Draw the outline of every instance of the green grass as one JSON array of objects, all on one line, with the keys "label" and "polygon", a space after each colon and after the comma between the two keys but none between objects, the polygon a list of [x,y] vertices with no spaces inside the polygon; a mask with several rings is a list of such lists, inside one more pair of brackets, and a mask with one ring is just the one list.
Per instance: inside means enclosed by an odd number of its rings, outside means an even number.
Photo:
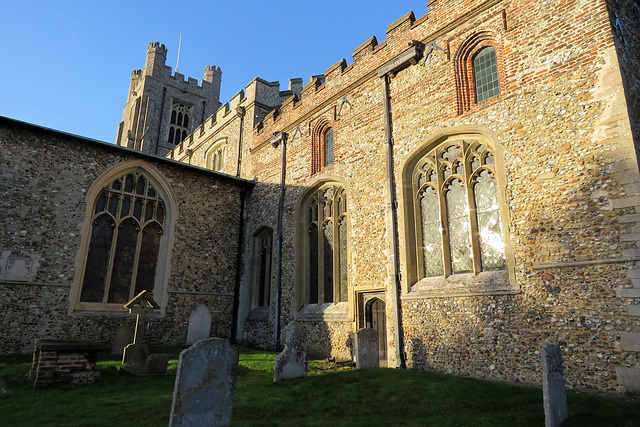
[{"label": "green grass", "polygon": [[[232,421],[237,426],[416,426],[544,426],[541,389],[409,370],[375,369],[358,371],[351,368],[314,361],[309,363],[309,376],[305,379],[284,381],[274,384],[272,380],[275,353],[241,348]],[[0,426],[168,426],[178,356],[183,347],[157,347],[152,353],[168,353],[171,357],[169,375],[158,377],[133,377],[118,373],[119,360],[101,353],[97,368],[101,373],[100,383],[79,387],[59,387],[35,390],[27,376],[32,361],[29,355],[0,356],[0,376],[10,392],[0,395]],[[639,401],[568,392],[570,416],[564,426],[636,426],[640,417]]]}]

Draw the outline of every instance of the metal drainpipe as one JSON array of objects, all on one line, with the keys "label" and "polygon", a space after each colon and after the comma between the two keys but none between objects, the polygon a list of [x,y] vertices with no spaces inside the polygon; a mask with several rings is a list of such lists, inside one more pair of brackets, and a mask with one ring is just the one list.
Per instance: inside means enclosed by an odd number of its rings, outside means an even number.
[{"label": "metal drainpipe", "polygon": [[245,108],[239,105],[236,109],[237,114],[240,118],[239,140],[238,147],[238,154],[237,169],[236,176],[240,178],[241,170],[242,154],[243,132],[244,117],[246,112]]},{"label": "metal drainpipe", "polygon": [[276,282],[275,305],[275,320],[274,343],[274,351],[280,351],[280,306],[281,298],[282,266],[283,214],[285,190],[286,168],[286,145],[288,134],[284,132],[276,132],[271,139],[271,143],[276,149],[282,142],[281,161],[281,177],[278,210],[276,269]]},{"label": "metal drainpipe", "polygon": [[398,245],[397,218],[397,203],[395,190],[395,186],[393,156],[393,142],[390,106],[389,77],[386,73],[381,78],[383,93],[384,123],[385,136],[386,166],[386,176],[388,192],[387,203],[387,207],[390,233],[391,273],[393,284],[393,293],[394,325],[396,333],[396,339],[395,354],[398,368],[405,368],[403,334],[401,330],[401,324],[400,281],[398,262]]},{"label": "metal drainpipe", "polygon": [[242,250],[242,246],[244,238],[244,217],[246,193],[246,189],[243,188],[240,193],[241,198],[240,215],[237,246],[236,268],[235,275],[234,297],[232,313],[231,332],[231,343],[237,343],[237,331],[239,304],[240,295],[239,297],[241,274]]},{"label": "metal drainpipe", "polygon": [[415,65],[423,55],[425,45],[413,40],[409,45],[409,49],[396,56],[378,69],[378,76],[381,80],[383,92],[383,99],[386,159],[386,176],[388,192],[387,208],[389,221],[390,247],[391,260],[390,264],[393,287],[393,305],[394,325],[396,336],[395,354],[398,368],[405,368],[406,366],[402,325],[402,311],[400,295],[401,289],[401,283],[399,271],[399,245],[397,211],[397,203],[394,171],[393,148],[393,133],[390,97],[389,78],[394,76],[399,71],[411,65]]}]

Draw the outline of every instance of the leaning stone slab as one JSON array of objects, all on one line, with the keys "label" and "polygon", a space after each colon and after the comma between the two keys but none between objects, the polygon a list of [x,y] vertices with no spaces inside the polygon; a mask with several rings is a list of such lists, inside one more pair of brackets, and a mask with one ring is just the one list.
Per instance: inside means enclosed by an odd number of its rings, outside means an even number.
[{"label": "leaning stone slab", "polygon": [[137,343],[128,345],[124,348],[123,357],[123,362],[127,368],[134,370],[140,370],[146,368],[147,359],[149,354],[149,349],[148,345],[144,344],[138,344]]},{"label": "leaning stone slab", "polygon": [[230,346],[227,340],[215,338],[198,341],[191,347],[181,352],[175,383],[169,426],[174,427],[226,426],[230,425],[238,362],[239,356],[237,351]]},{"label": "leaning stone slab", "polygon": [[356,332],[354,344],[355,349],[356,369],[376,368],[379,367],[378,331],[371,328],[363,328]]},{"label": "leaning stone slab", "polygon": [[134,339],[134,328],[130,325],[120,325],[117,329],[114,335],[114,338],[112,343],[111,352],[112,355],[123,355],[124,349],[129,344],[133,343]]},{"label": "leaning stone slab", "polygon": [[302,341],[303,332],[302,328],[298,323],[292,322],[286,328],[284,332],[284,341],[285,345],[284,349],[276,358],[274,368],[274,382],[287,379],[303,378],[307,376],[307,355],[300,348]]},{"label": "leaning stone slab", "polygon": [[562,351],[559,345],[554,343],[550,343],[545,346],[542,353],[542,375],[545,421],[545,427],[556,427],[561,425],[563,421],[567,418],[568,412],[565,387],[565,380],[563,374],[563,366]]}]

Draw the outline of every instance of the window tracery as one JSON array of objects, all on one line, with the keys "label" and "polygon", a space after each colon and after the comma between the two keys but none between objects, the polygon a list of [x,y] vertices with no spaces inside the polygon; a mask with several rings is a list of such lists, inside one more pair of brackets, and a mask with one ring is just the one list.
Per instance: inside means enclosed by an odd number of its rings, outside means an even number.
[{"label": "window tracery", "polygon": [[168,141],[171,144],[177,145],[185,139],[190,133],[190,119],[192,115],[193,107],[180,102],[174,101],[172,108],[170,122]]},{"label": "window tracery", "polygon": [[481,140],[472,138],[449,138],[419,159],[412,172],[412,190],[417,239],[417,255],[418,278],[454,275],[464,273],[479,273],[485,271],[506,269],[506,259],[493,150]]},{"label": "window tracery", "polygon": [[348,301],[348,255],[347,251],[348,239],[348,222],[347,199],[345,190],[337,184],[331,183],[322,186],[308,195],[303,204],[303,209],[301,213],[304,217],[305,230],[304,247],[305,253],[304,257],[306,290],[307,297],[305,302],[310,304]]},{"label": "window tracery", "polygon": [[144,290],[154,292],[162,241],[167,221],[165,201],[150,180],[140,170],[133,170],[119,175],[100,190],[93,203],[85,264],[79,291],[78,304],[81,308],[94,309],[103,309],[110,306],[114,309],[122,309],[122,305]]}]

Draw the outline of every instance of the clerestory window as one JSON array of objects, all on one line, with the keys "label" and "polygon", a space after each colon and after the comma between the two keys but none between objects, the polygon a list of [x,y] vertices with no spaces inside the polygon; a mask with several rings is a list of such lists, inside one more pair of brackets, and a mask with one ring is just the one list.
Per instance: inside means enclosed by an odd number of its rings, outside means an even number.
[{"label": "clerestory window", "polygon": [[323,137],[324,155],[324,166],[327,166],[333,163],[334,159],[333,131],[333,128],[329,128],[325,130]]},{"label": "clerestory window", "polygon": [[328,183],[314,190],[304,199],[300,214],[304,216],[303,221],[305,231],[303,239],[304,254],[300,264],[304,270],[304,288],[303,292],[305,296],[303,303],[308,304],[348,301],[348,255],[347,250],[348,228],[348,215],[346,190],[336,183]]},{"label": "clerestory window", "polygon": [[476,102],[480,103],[500,94],[497,61],[495,48],[491,47],[485,47],[476,54],[473,60],[473,69],[475,84]]},{"label": "clerestory window", "polygon": [[506,269],[506,260],[496,174],[494,152],[485,142],[477,138],[453,137],[434,148],[417,161],[412,172],[412,188],[416,238],[416,261],[418,278],[446,276],[464,273],[478,274],[485,271]]}]

